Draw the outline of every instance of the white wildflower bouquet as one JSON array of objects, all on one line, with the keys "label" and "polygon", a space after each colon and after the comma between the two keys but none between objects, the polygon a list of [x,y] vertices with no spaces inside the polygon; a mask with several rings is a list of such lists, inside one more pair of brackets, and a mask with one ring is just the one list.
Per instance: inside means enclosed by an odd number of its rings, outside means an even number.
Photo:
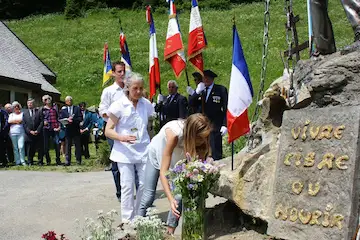
[{"label": "white wildflower bouquet", "polygon": [[134,227],[135,226],[137,234],[137,239],[140,240],[160,240],[164,239],[164,235],[165,231],[163,222],[162,221],[158,216],[157,214],[157,210],[154,208],[148,208],[147,212],[145,217],[140,216],[136,216],[133,222]]}]

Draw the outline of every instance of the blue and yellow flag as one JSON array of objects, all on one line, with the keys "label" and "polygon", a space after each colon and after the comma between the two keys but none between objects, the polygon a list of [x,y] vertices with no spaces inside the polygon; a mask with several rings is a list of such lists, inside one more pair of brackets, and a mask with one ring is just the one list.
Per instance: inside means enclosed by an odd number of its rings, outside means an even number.
[{"label": "blue and yellow flag", "polygon": [[103,86],[108,82],[111,77],[112,73],[112,68],[111,63],[110,56],[108,48],[108,44],[106,43],[105,42],[104,49],[104,54],[103,59],[104,63],[103,80]]}]

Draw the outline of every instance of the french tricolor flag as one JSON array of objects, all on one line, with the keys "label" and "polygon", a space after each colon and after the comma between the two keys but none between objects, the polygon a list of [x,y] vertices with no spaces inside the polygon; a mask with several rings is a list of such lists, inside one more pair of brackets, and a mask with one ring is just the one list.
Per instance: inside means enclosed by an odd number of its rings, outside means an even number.
[{"label": "french tricolor flag", "polygon": [[155,27],[153,17],[151,12],[151,8],[152,7],[148,6],[146,12],[146,19],[149,24],[150,28],[149,32],[150,36],[149,43],[149,85],[150,89],[149,94],[150,99],[154,98],[153,97],[156,93],[156,88],[161,85],[160,84],[160,70],[159,63],[157,46],[156,35]]},{"label": "french tricolor flag", "polygon": [[183,44],[179,27],[176,16],[176,8],[173,0],[168,0],[170,1],[170,5],[169,20],[166,39],[164,52],[164,56],[165,60],[169,62],[173,70],[176,77],[178,78],[186,67],[185,54],[184,55]]},{"label": "french tricolor flag", "polygon": [[192,5],[190,17],[189,37],[188,42],[188,54],[189,60],[193,65],[198,72],[203,73],[204,66],[202,52],[206,46],[207,45],[201,18],[197,0],[192,0]]},{"label": "french tricolor flag", "polygon": [[227,116],[228,142],[230,143],[250,131],[250,123],[248,117],[248,108],[252,102],[253,95],[253,88],[250,80],[250,76],[238,33],[235,24],[233,27],[233,51],[232,66],[229,90]]}]

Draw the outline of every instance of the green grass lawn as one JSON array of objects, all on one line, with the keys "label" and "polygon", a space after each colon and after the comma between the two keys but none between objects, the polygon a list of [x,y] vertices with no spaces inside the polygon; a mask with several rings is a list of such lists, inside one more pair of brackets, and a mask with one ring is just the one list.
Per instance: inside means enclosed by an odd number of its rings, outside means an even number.
[{"label": "green grass lawn", "polygon": [[[58,75],[56,87],[61,91],[63,97],[69,95],[73,96],[75,102],[86,101],[89,105],[98,104],[102,89],[102,74],[103,66],[102,59],[104,42],[108,40],[111,59],[115,60],[119,59],[119,45],[118,38],[119,32],[118,19],[120,15],[130,50],[133,66],[133,70],[142,74],[147,77],[148,69],[148,25],[145,20],[145,11],[134,11],[114,9],[103,9],[105,10],[89,11],[86,17],[74,20],[65,20],[63,14],[54,14],[42,16],[35,16],[20,20],[6,22],[10,28]],[[200,11],[208,43],[208,46],[204,53],[205,61],[205,68],[210,68],[220,76],[215,82],[228,87],[231,68],[232,54],[232,19],[235,14],[237,26],[248,65],[252,82],[256,93],[259,89],[262,52],[264,3],[259,2],[234,6],[233,10],[221,11]],[[270,9],[271,13],[269,48],[266,87],[283,73],[283,64],[279,54],[287,48],[284,24],[286,20],[283,1],[271,1]],[[339,0],[329,0],[329,14],[333,24],[338,49],[353,42],[353,33],[350,25],[347,20]],[[168,18],[167,14],[154,13],[157,36],[163,92],[166,92],[166,85],[167,81],[174,78],[171,68],[163,59],[163,51],[167,28]],[[300,44],[307,39],[307,14],[305,1],[294,1],[293,9],[295,14],[299,14],[301,19],[297,26]],[[184,42],[186,48],[189,23],[189,12],[182,12],[179,17]],[[185,93],[186,81],[184,73],[178,81],[180,92]],[[250,116],[254,110],[255,102],[250,109]],[[189,74],[194,71],[189,64],[188,68]],[[305,51],[302,55],[303,59],[308,58]],[[193,88],[195,83],[191,82]]]},{"label": "green grass lawn", "polygon": [[[104,166],[100,164],[99,159],[99,154],[97,154],[94,144],[90,142],[89,146],[90,156],[89,160],[82,157],[82,165],[77,165],[74,153],[75,150],[73,146],[72,153],[72,161],[71,166],[56,166],[55,161],[55,151],[53,150],[50,151],[51,161],[51,166],[46,165],[46,161],[44,157],[44,162],[45,162],[44,166],[36,166],[37,157],[34,158],[36,164],[32,166],[16,166],[12,165],[9,167],[0,170],[14,170],[37,171],[52,171],[69,172],[69,173],[73,172],[77,172],[100,171],[104,171]],[[65,163],[65,157],[61,156],[62,163]]]}]

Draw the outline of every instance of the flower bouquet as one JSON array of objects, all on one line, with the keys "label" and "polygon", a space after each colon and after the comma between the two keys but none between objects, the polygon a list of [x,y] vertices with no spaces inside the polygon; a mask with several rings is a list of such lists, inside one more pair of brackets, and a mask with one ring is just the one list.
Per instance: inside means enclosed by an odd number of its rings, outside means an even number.
[{"label": "flower bouquet", "polygon": [[169,180],[172,191],[176,194],[182,194],[183,211],[182,214],[183,219],[182,232],[182,239],[186,240],[205,239],[205,220],[204,216],[205,212],[205,201],[210,190],[217,181],[220,175],[219,171],[223,165],[216,164],[212,158],[207,158],[205,161],[198,158],[200,157],[191,158],[189,154],[186,154],[186,159],[177,162],[173,169],[169,171],[167,176]]}]

